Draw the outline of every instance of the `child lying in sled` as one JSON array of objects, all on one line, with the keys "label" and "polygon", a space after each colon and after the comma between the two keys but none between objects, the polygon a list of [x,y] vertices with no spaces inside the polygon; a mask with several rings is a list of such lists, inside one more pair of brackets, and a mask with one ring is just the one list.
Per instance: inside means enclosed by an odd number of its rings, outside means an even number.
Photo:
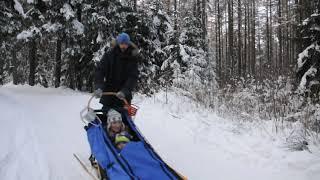
[{"label": "child lying in sled", "polygon": [[107,126],[107,131],[109,136],[112,141],[117,147],[117,143],[116,141],[118,136],[118,143],[119,147],[123,147],[119,149],[121,149],[124,147],[124,143],[126,143],[130,141],[130,139],[132,139],[131,135],[127,132],[126,127],[122,120],[122,117],[120,113],[113,109],[111,109],[108,111]]},{"label": "child lying in sled", "polygon": [[118,150],[122,150],[129,141],[130,143],[130,140],[127,136],[119,134],[118,134],[115,139],[115,143],[116,147]]}]

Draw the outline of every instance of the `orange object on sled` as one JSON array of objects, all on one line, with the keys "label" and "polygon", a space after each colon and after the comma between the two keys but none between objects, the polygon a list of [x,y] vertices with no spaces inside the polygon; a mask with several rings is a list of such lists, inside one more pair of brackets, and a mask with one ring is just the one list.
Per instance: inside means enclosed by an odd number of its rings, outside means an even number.
[{"label": "orange object on sled", "polygon": [[132,105],[128,105],[127,110],[128,108],[128,113],[131,117],[136,116],[137,112],[139,108],[138,106],[131,104]]}]

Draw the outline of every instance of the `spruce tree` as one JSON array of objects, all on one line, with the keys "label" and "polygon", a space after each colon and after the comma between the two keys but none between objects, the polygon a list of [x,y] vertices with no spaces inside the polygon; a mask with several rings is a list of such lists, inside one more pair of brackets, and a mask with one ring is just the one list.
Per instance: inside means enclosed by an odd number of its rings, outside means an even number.
[{"label": "spruce tree", "polygon": [[320,3],[319,0],[316,4],[316,9],[312,12],[315,12],[302,22],[302,37],[304,37],[304,44],[305,50],[299,55],[297,76],[299,81],[299,88],[304,92],[310,92],[313,97],[314,97],[316,101],[319,101],[320,85]]}]

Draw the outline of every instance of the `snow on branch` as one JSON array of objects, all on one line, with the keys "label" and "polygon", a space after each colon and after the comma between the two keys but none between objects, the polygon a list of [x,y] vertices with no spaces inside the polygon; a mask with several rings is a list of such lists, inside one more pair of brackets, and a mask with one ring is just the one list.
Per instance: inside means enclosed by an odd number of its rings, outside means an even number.
[{"label": "snow on branch", "polygon": [[42,24],[42,28],[46,31],[50,33],[52,33],[56,32],[63,27],[62,24],[58,23],[51,24],[53,23],[49,22],[47,23],[43,25]]},{"label": "snow on branch", "polygon": [[78,35],[82,35],[84,32],[84,25],[80,22],[78,20],[74,20],[72,21],[73,27],[76,31],[77,36]]},{"label": "snow on branch", "polygon": [[69,4],[65,3],[61,9],[60,10],[60,11],[64,16],[66,19],[66,20],[70,20],[71,18],[75,17],[75,13],[72,8]]},{"label": "snow on branch", "polygon": [[18,40],[24,40],[28,41],[28,39],[33,37],[37,35],[41,35],[40,29],[34,26],[32,26],[29,30],[25,30],[18,34],[17,37]]},{"label": "snow on branch", "polygon": [[14,4],[15,2],[14,6],[15,10],[19,12],[19,14],[23,16],[23,18],[26,18],[26,14],[24,12],[23,8],[21,4],[18,0],[14,0]]},{"label": "snow on branch", "polygon": [[315,48],[315,44],[313,44],[311,45],[304,50],[303,52],[299,54],[298,63],[298,67],[299,69],[305,64],[306,60],[303,60],[309,56],[309,50]]},{"label": "snow on branch", "polygon": [[304,75],[301,80],[299,87],[301,90],[302,90],[306,89],[307,79],[307,77],[314,77],[316,75],[317,71],[317,69],[313,67],[311,67]]}]

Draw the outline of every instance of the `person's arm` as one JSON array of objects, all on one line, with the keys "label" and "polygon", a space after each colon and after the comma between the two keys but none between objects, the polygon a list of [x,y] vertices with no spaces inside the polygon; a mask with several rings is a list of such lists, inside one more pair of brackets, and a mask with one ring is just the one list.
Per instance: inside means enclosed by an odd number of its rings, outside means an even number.
[{"label": "person's arm", "polygon": [[139,75],[138,66],[138,62],[136,57],[134,57],[133,60],[130,61],[127,67],[129,69],[127,69],[129,76],[124,85],[122,89],[120,90],[127,96],[132,92],[136,85],[138,80]]},{"label": "person's arm", "polygon": [[98,62],[96,67],[95,74],[95,90],[99,89],[103,90],[104,86],[107,67],[106,68],[107,58],[108,57],[107,53],[105,53],[102,58],[100,62]]}]

